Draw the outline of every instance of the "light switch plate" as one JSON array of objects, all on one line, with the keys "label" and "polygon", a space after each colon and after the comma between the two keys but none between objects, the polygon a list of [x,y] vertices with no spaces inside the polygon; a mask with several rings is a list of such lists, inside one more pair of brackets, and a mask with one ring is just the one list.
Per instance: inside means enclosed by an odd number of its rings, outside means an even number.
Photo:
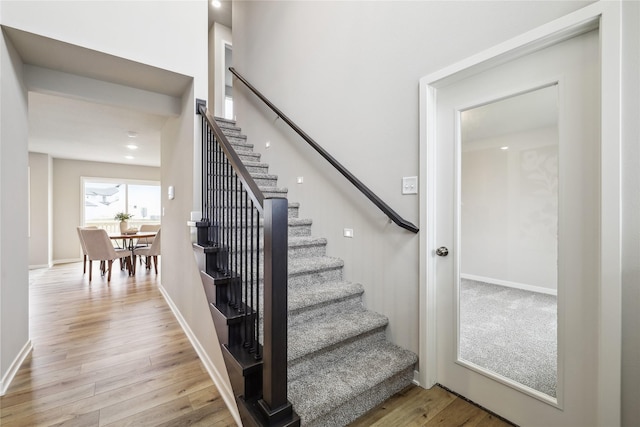
[{"label": "light switch plate", "polygon": [[402,182],[402,194],[417,194],[418,192],[418,185],[417,176],[412,176],[414,177],[403,177]]},{"label": "light switch plate", "polygon": [[345,228],[344,227],[343,233],[344,237],[351,238],[353,238],[353,229]]}]

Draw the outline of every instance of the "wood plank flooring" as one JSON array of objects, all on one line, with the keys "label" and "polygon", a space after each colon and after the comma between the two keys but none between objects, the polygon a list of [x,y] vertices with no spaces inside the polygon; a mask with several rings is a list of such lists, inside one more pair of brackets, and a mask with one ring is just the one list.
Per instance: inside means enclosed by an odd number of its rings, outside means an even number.
[{"label": "wood plank flooring", "polygon": [[381,427],[398,426],[451,427],[455,426],[474,427],[512,427],[513,424],[506,422],[461,398],[437,386],[427,390],[414,386],[410,386],[381,404],[350,424],[350,427],[367,427],[372,426]]},{"label": "wood plank flooring", "polygon": [[[0,425],[4,427],[25,426],[76,426],[80,427],[107,426],[236,426],[234,420],[202,364],[160,293],[156,274],[142,268],[132,277],[115,268],[110,285],[95,269],[92,284],[82,272],[82,264],[74,263],[30,272],[30,331],[34,349],[18,372],[6,395],[0,398]],[[413,386],[394,396],[353,423],[352,427],[379,426],[455,426],[504,427],[509,425],[441,388],[426,390]]]},{"label": "wood plank flooring", "polygon": [[110,285],[99,273],[96,265],[91,285],[82,273],[82,264],[75,263],[30,272],[30,332],[34,349],[17,374],[6,395],[0,399],[0,423],[3,427],[18,426],[185,426],[190,425],[213,426],[236,426],[235,422],[196,353],[158,290],[157,277],[153,271],[140,268],[133,278],[115,267]]}]

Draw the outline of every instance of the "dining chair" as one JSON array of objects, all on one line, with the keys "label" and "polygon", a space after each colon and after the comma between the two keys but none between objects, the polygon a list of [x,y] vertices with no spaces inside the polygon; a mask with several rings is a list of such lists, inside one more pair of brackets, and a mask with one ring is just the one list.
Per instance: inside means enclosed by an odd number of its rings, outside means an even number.
[{"label": "dining chair", "polygon": [[[161,229],[161,224],[141,224],[139,230],[140,233],[147,232],[156,232]],[[154,242],[155,237],[146,237],[138,240],[135,247],[142,247],[149,246]]]},{"label": "dining chair", "polygon": [[122,249],[114,248],[112,243],[107,233],[104,229],[79,229],[80,233],[85,244],[89,261],[89,281],[92,281],[92,261],[95,260],[105,262],[101,267],[101,274],[104,276],[106,264],[108,273],[107,281],[110,281],[113,261],[120,258],[122,264],[122,258],[126,259],[127,267],[131,272],[131,258],[132,252],[128,249]]},{"label": "dining chair", "polygon": [[78,235],[82,250],[83,256],[83,274],[86,274],[86,270],[87,254],[86,246],[80,232],[81,229],[97,229],[97,227],[95,226],[78,226],[77,229]]},{"label": "dining chair", "polygon": [[157,259],[161,252],[161,230],[159,229],[151,245],[147,247],[140,247],[134,248],[133,253],[133,258],[132,262],[133,266],[133,274],[135,274],[136,266],[136,256],[146,257],[146,268],[149,269],[151,268],[150,262],[152,257],[156,274],[158,273],[157,264]]}]

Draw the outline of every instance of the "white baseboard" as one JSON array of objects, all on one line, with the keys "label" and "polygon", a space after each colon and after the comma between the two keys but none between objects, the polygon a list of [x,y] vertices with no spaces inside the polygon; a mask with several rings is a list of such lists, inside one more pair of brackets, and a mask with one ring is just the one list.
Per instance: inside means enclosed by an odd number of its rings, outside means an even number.
[{"label": "white baseboard", "polygon": [[227,385],[219,371],[209,357],[184,318],[162,285],[157,285],[160,291],[182,328],[200,358],[213,382],[215,384],[238,426],[242,426],[242,424],[235,400],[233,392]]},{"label": "white baseboard", "polygon": [[70,259],[61,259],[55,260],[51,263],[54,265],[61,264],[66,264],[70,263],[81,262],[82,260],[82,258],[72,258]]},{"label": "white baseboard", "polygon": [[30,270],[46,268],[50,268],[52,266],[48,264],[43,264],[41,265],[29,265],[28,268]]},{"label": "white baseboard", "polygon": [[33,348],[30,338],[25,344],[18,355],[16,357],[5,374],[0,381],[0,396],[4,396],[10,384],[13,380],[20,367]]},{"label": "white baseboard", "polygon": [[545,294],[557,296],[557,289],[553,289],[530,285],[514,282],[486,277],[474,275],[466,274],[461,274],[460,277],[464,279],[477,281],[507,287]]}]

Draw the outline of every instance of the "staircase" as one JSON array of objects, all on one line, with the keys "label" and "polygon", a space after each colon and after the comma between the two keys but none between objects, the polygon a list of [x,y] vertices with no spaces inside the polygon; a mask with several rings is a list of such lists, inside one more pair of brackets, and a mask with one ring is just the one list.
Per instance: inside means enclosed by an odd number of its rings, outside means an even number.
[{"label": "staircase", "polygon": [[[288,203],[288,378],[287,391],[288,397],[303,426],[344,426],[411,383],[417,356],[386,341],[385,331],[388,321],[386,317],[366,309],[362,303],[363,285],[343,281],[343,261],[326,255],[326,238],[312,236],[312,220],[298,218],[299,203]],[[266,197],[286,197],[287,189],[277,187],[277,176],[269,174],[268,165],[260,162],[260,154],[253,151],[253,147],[234,122],[222,119],[215,120]],[[229,351],[223,351],[236,396],[249,393],[233,371],[238,362],[233,361]],[[229,339],[229,320],[221,320],[219,314],[212,309],[212,316],[222,344]],[[214,283],[206,274],[206,248],[194,246],[200,254],[199,261],[205,288]],[[244,375],[250,375],[251,367],[245,365],[241,370]],[[259,422],[246,422],[245,426]]]}]

